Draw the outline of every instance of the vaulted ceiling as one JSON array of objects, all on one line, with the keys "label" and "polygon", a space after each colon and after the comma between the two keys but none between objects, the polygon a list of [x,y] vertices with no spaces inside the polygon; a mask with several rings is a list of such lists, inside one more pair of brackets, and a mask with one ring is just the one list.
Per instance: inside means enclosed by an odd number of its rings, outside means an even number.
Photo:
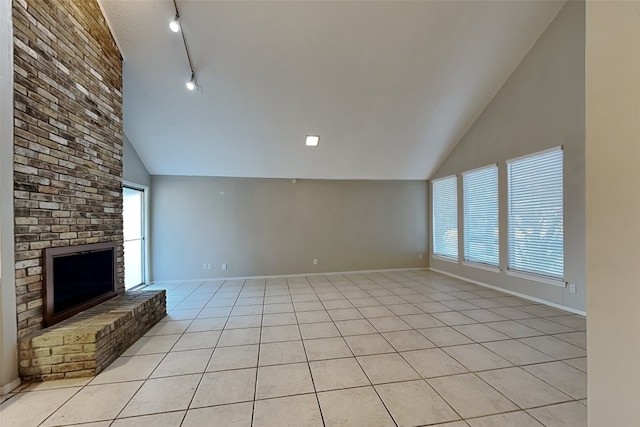
[{"label": "vaulted ceiling", "polygon": [[[229,1],[177,0],[181,21],[201,91],[190,92],[184,87],[190,73],[180,34],[169,31],[168,24],[175,14],[172,0],[100,0],[124,57],[124,130],[151,174],[286,178],[353,179],[427,179],[470,126],[547,27],[565,2],[557,1]],[[304,147],[306,134],[321,135],[319,148]]]}]

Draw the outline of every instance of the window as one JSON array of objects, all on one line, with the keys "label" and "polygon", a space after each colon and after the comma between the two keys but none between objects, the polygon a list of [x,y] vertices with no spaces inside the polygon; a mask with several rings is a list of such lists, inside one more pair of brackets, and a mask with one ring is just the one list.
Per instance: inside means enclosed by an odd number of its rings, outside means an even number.
[{"label": "window", "polygon": [[499,267],[499,242],[498,167],[494,165],[480,169],[463,173],[464,231],[464,260],[467,261]]},{"label": "window", "polygon": [[509,252],[509,269],[562,280],[564,276],[564,241],[563,218],[563,152],[560,147],[507,162],[508,170],[508,230]]},{"label": "window", "polygon": [[458,240],[457,217],[457,180],[456,175],[432,181],[432,198],[433,212],[432,216],[433,236],[433,254],[439,256],[445,257],[458,260]]}]

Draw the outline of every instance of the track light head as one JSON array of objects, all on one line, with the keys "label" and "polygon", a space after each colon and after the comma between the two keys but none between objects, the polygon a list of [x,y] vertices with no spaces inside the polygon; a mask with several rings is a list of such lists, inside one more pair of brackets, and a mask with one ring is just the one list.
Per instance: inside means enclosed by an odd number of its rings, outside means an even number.
[{"label": "track light head", "polygon": [[178,13],[177,12],[173,20],[171,20],[169,24],[169,28],[174,32],[179,32],[180,30],[180,22]]},{"label": "track light head", "polygon": [[186,82],[186,86],[188,90],[192,91],[197,87],[194,73],[192,73],[191,76],[190,80]]}]

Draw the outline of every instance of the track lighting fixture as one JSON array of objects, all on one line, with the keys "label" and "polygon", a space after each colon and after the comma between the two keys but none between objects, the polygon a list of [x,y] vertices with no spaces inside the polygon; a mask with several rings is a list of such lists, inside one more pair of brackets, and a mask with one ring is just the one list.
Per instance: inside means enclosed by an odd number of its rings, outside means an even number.
[{"label": "track lighting fixture", "polygon": [[180,17],[178,7],[176,1],[177,0],[173,0],[175,12],[175,16],[173,20],[169,24],[170,29],[174,32],[180,32],[182,37],[184,47],[191,75],[190,79],[186,83],[186,87],[189,91],[193,91],[198,87],[193,66],[186,39],[185,34],[180,22]]},{"label": "track lighting fixture", "polygon": [[177,12],[173,20],[171,20],[169,24],[169,28],[174,32],[179,32],[181,27],[180,26],[180,22],[178,13]]},{"label": "track lighting fixture", "polygon": [[192,73],[189,81],[187,81],[186,86],[188,90],[192,91],[197,87],[194,73]]}]

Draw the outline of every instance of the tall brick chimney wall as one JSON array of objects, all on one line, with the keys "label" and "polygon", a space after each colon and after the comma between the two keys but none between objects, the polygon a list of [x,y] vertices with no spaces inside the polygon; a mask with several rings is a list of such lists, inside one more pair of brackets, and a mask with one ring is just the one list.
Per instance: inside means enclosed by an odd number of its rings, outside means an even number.
[{"label": "tall brick chimney wall", "polygon": [[109,241],[117,241],[117,286],[119,294],[124,291],[123,235],[122,226],[122,59],[98,4],[95,0],[13,0],[14,57],[14,182],[16,286],[18,336],[24,336],[43,327],[43,248],[68,246]]}]

